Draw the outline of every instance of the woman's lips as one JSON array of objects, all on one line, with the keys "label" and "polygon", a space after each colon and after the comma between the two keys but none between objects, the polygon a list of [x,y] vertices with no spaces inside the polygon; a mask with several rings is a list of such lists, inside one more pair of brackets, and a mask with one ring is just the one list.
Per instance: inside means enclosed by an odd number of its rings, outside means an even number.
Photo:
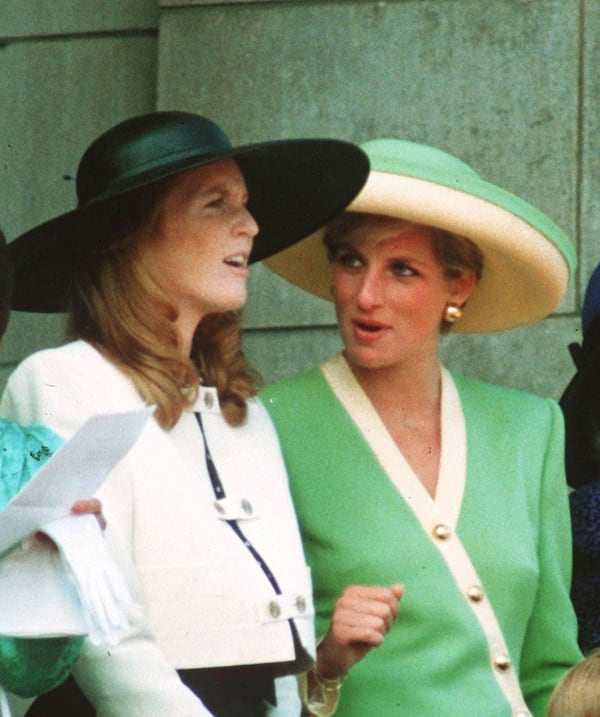
[{"label": "woman's lips", "polygon": [[389,327],[388,325],[378,321],[356,319],[351,322],[355,336],[361,340],[371,340],[378,339]]},{"label": "woman's lips", "polygon": [[227,257],[224,259],[225,263],[231,266],[239,267],[242,266],[247,266],[248,260],[248,254],[240,252]]},{"label": "woman's lips", "polygon": [[248,262],[249,254],[245,252],[239,252],[226,257],[224,260],[225,265],[232,269],[237,274],[245,276],[249,273]]}]

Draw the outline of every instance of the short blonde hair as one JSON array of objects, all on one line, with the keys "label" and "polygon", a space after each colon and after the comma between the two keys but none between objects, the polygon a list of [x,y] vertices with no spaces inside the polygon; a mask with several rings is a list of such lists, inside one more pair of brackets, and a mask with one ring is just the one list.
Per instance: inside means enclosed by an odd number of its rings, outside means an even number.
[{"label": "short blonde hair", "polygon": [[330,261],[334,260],[339,250],[349,242],[349,236],[357,229],[366,225],[375,224],[386,221],[397,221],[401,231],[405,232],[414,227],[422,227],[431,233],[433,251],[448,278],[457,278],[464,273],[473,273],[479,282],[483,272],[483,255],[480,249],[472,240],[429,225],[422,225],[406,220],[382,215],[357,212],[343,212],[330,222],[326,228],[324,236],[324,241]]},{"label": "short blonde hair", "polygon": [[[347,246],[350,241],[350,235],[357,229],[367,225],[376,225],[384,221],[397,220],[400,232],[405,232],[414,227],[421,227],[430,232],[433,252],[448,279],[456,279],[468,274],[473,274],[478,283],[482,277],[484,266],[484,258],[481,249],[471,240],[465,237],[453,234],[440,228],[427,225],[422,225],[406,220],[382,215],[356,212],[343,212],[327,225],[323,239],[330,262],[334,262],[340,250]],[[441,329],[444,334],[451,328],[452,324],[442,318]]]},{"label": "short blonde hair", "polygon": [[574,666],[568,671],[557,685],[552,695],[548,706],[547,717],[600,717],[600,648],[596,648],[587,654],[583,661]]}]

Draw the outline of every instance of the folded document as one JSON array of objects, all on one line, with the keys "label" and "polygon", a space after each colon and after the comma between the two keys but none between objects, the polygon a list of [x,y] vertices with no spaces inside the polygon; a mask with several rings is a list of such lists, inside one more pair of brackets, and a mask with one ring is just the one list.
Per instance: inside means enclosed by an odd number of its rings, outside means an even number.
[{"label": "folded document", "polygon": [[[72,516],[69,511],[76,500],[92,496],[137,440],[153,410],[149,408],[140,411],[96,416],[88,420],[71,439],[58,450],[0,513],[0,616],[0,635],[19,637],[50,637],[88,634],[93,642],[115,643],[128,625],[124,607],[130,599],[129,590],[108,549],[95,516]],[[54,540],[55,546],[34,535],[40,530]]]}]

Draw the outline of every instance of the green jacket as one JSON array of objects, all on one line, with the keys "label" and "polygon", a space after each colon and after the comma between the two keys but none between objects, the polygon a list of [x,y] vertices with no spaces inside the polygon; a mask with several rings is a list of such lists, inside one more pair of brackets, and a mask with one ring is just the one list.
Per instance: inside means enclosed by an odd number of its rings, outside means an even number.
[{"label": "green jacket", "polygon": [[317,616],[317,634],[324,634],[336,599],[347,584],[406,585],[398,620],[382,645],[354,667],[344,686],[336,717],[429,717],[435,715],[476,715],[480,717],[509,717],[527,712],[510,704],[500,685],[504,677],[494,665],[494,652],[477,618],[478,610],[491,605],[512,660],[513,679],[535,717],[543,717],[550,692],[563,673],[581,657],[577,646],[575,620],[569,598],[571,548],[567,496],[563,465],[563,425],[556,402],[454,375],[466,428],[466,483],[455,531],[479,578],[486,599],[477,603],[465,595],[465,586],[445,561],[432,538],[378,462],[359,430],[334,394],[318,368],[310,372],[267,388],[261,396],[279,433],[309,564],[312,569]]}]

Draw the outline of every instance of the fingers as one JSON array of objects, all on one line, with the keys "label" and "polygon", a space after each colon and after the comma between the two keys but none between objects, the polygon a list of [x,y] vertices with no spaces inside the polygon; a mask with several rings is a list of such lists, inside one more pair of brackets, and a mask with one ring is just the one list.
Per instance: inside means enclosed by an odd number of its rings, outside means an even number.
[{"label": "fingers", "polygon": [[365,609],[361,607],[353,607],[341,606],[337,608],[332,619],[332,630],[337,642],[344,645],[361,642],[374,646],[381,644],[383,638],[389,631],[394,620],[390,610],[386,610],[385,606],[378,604]]},{"label": "fingers", "polygon": [[92,514],[96,517],[100,526],[104,530],[106,527],[106,521],[103,515],[101,502],[95,498],[91,498],[89,499],[82,499],[75,502],[71,508],[71,512],[75,515]]},{"label": "fingers", "polygon": [[390,589],[398,601],[399,601],[402,596],[404,592],[404,586],[401,584],[395,584],[390,587]]},{"label": "fingers", "polygon": [[403,585],[395,584],[389,587],[356,585],[347,587],[336,602],[329,629],[319,647],[318,656],[318,672],[326,677],[336,677],[346,672],[372,649],[381,645],[397,618],[399,610],[399,602],[403,593]]},{"label": "fingers", "polygon": [[398,584],[389,588],[377,586],[350,586],[346,588],[336,603],[333,618],[333,622],[339,629],[338,637],[346,642],[351,641],[366,641],[372,644],[380,644],[396,620],[399,610],[399,601],[403,592],[403,587]]},{"label": "fingers", "polygon": [[388,588],[379,586],[350,586],[346,588],[335,604],[330,630],[333,638],[339,645],[346,646],[356,643],[364,643],[369,646],[374,647],[380,645],[396,620],[399,610],[399,601],[403,592],[403,587],[398,584]]}]

